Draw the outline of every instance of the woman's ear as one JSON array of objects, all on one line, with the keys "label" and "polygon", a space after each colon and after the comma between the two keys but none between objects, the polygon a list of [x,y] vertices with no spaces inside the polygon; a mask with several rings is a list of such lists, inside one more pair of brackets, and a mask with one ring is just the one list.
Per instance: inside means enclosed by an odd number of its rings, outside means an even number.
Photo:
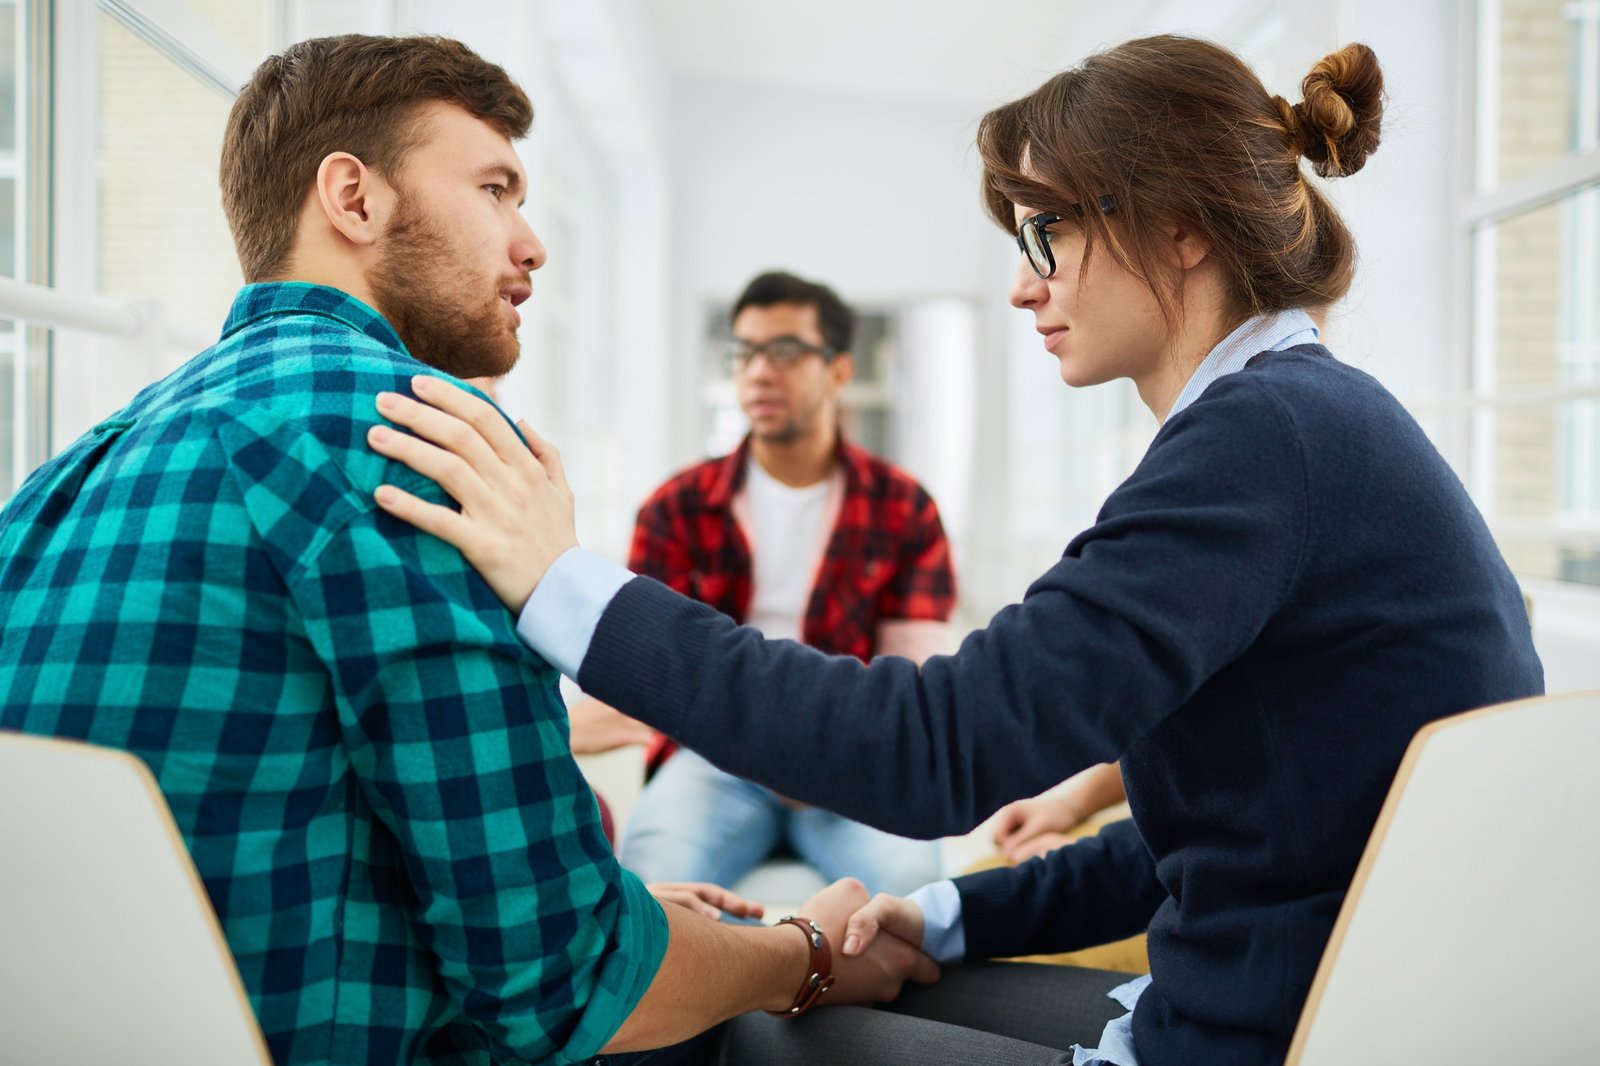
[{"label": "woman's ear", "polygon": [[334,152],[324,158],[317,171],[315,187],[316,201],[332,228],[353,244],[366,246],[375,245],[387,226],[394,199],[393,188],[355,156],[345,152]]},{"label": "woman's ear", "polygon": [[1197,229],[1188,223],[1181,223],[1170,228],[1168,232],[1170,244],[1170,264],[1176,268],[1187,271],[1195,268],[1205,261],[1210,252],[1211,241]]}]

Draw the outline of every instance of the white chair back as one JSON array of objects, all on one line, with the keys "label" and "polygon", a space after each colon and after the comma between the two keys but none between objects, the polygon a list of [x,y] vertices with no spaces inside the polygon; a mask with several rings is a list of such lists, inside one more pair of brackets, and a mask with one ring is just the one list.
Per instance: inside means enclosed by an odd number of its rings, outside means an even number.
[{"label": "white chair back", "polygon": [[1435,1063],[1600,1062],[1600,1034],[1594,1016],[1600,991],[1600,692],[1529,698],[1436,721],[1419,731],[1406,752],[1325,950],[1287,1059],[1289,1066],[1343,1066],[1355,1062]]},{"label": "white chair back", "polygon": [[0,1061],[10,1064],[85,1063],[178,1066],[271,1062],[210,902],[156,783],[144,764],[129,754],[83,744],[0,732],[0,942]]}]

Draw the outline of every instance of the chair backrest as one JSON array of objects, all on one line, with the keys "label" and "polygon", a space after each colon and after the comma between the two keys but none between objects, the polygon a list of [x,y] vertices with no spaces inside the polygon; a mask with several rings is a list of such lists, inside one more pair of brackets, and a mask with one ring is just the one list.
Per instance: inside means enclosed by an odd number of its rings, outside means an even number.
[{"label": "chair backrest", "polygon": [[1305,1005],[1287,1060],[1289,1066],[1345,1066],[1351,1062],[1467,1063],[1600,1061],[1600,1035],[1594,1024],[1600,953],[1600,691],[1524,700],[1457,715],[1422,728],[1407,750],[1342,907]]},{"label": "chair backrest", "polygon": [[170,1065],[271,1062],[219,924],[165,801],[145,764],[128,754],[83,744],[0,732],[0,1060],[9,1063],[158,1063]]}]

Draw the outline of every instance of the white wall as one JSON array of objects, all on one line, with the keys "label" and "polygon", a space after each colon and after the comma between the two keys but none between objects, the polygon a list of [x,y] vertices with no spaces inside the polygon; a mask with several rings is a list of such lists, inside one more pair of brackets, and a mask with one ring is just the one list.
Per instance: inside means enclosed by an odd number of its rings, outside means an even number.
[{"label": "white wall", "polygon": [[981,535],[970,520],[992,510],[983,486],[1000,464],[994,445],[1004,446],[993,424],[1004,409],[981,399],[995,389],[990,379],[1005,362],[1002,322],[996,312],[1010,267],[1009,240],[980,211],[973,137],[981,108],[948,104],[882,100],[788,88],[754,88],[693,81],[673,83],[669,155],[673,169],[671,281],[674,347],[672,449],[660,457],[663,473],[701,456],[698,409],[703,319],[707,306],[725,306],[752,276],[767,268],[787,269],[832,285],[850,303],[942,305],[963,334],[960,345],[922,343],[938,314],[921,321],[913,312],[903,324],[896,437],[902,463],[929,488],[945,513],[966,601],[976,565],[967,546]]},{"label": "white wall", "polygon": [[1361,255],[1354,291],[1331,324],[1330,333],[1343,359],[1373,373],[1403,400],[1414,402],[1449,392],[1465,359],[1466,336],[1457,317],[1457,290],[1465,265],[1456,253],[1456,203],[1465,120],[1458,110],[1461,5],[1449,0],[1395,3],[1390,0],[1343,0],[1337,6],[1336,39],[1369,43],[1383,63],[1388,94],[1383,142],[1363,172],[1330,184],[1356,236]]},{"label": "white wall", "polygon": [[982,271],[983,250],[1005,237],[980,217],[971,144],[976,113],[968,108],[827,95],[788,89],[676,81],[672,94],[669,156],[673,170],[671,279],[678,374],[674,395],[673,461],[684,462],[698,455],[696,380],[701,314],[710,302],[731,300],[754,274],[769,268],[788,269],[834,286],[848,302],[894,302],[938,296],[973,297],[996,283]]}]

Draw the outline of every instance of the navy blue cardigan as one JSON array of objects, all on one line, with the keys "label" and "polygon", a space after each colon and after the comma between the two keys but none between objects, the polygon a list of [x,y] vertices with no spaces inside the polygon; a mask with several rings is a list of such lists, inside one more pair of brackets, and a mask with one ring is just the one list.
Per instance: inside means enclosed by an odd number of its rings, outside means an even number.
[{"label": "navy blue cardigan", "polygon": [[1134,822],[1039,861],[959,879],[969,959],[1072,949],[1148,929],[1153,982],[1135,1009],[1134,1034],[1141,1065],[1281,1062],[1332,924],[1404,748],[1422,723],[1468,709],[1541,692],[1544,683],[1519,590],[1464,488],[1409,415],[1375,380],[1310,345],[1260,355],[1164,424],[1138,468],[1107,500],[1096,524],[1069,544],[1061,560],[953,655],[916,665],[890,656],[865,665],[762,636],[642,578],[626,584],[603,614],[577,679],[585,691],[656,726],[728,770],[889,831],[929,837],[967,831],[1007,801],[1033,794],[1092,764],[1121,758]]}]

